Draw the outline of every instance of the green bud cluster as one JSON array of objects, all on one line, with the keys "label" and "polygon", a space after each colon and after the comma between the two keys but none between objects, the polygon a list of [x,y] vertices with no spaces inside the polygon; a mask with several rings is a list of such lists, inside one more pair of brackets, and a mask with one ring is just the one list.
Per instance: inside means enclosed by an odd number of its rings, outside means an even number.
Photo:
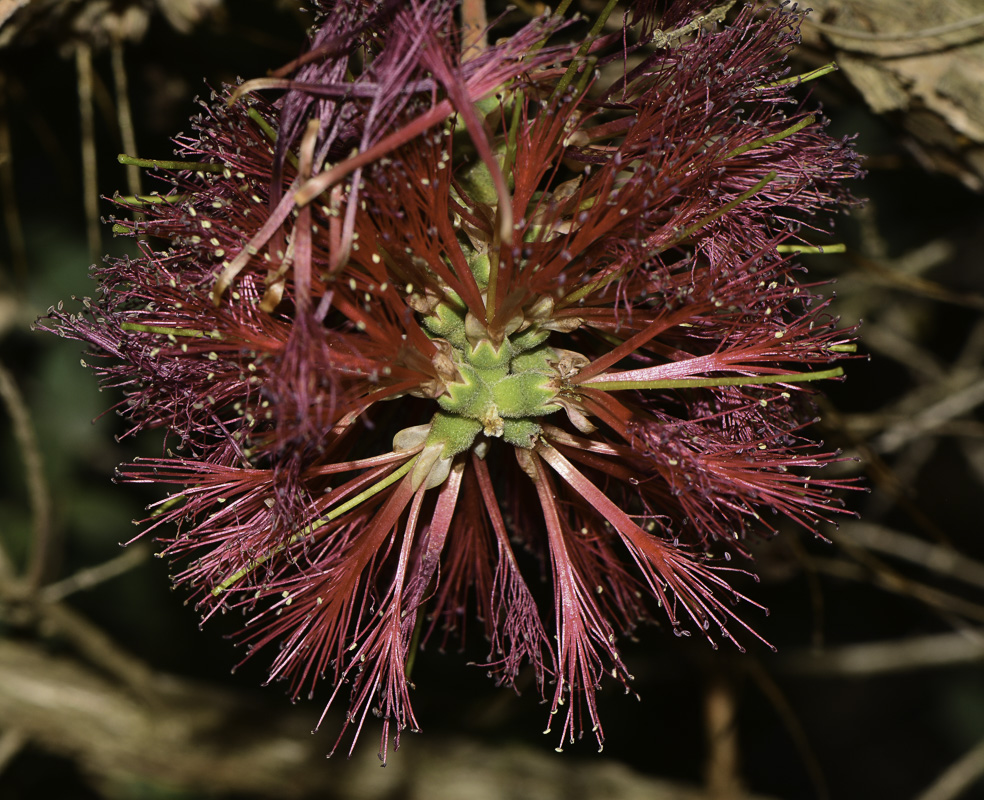
[{"label": "green bud cluster", "polygon": [[433,418],[427,444],[443,444],[442,458],[447,459],[469,448],[479,434],[502,439],[513,446],[530,449],[541,431],[536,418],[559,411],[561,406],[553,402],[558,392],[555,384],[557,352],[545,344],[550,332],[535,325],[505,338],[498,347],[488,338],[477,338],[472,331],[476,327],[463,311],[441,303],[422,322],[431,335],[444,339],[452,346],[452,357],[460,379],[448,384],[446,393],[436,399],[441,409]]}]

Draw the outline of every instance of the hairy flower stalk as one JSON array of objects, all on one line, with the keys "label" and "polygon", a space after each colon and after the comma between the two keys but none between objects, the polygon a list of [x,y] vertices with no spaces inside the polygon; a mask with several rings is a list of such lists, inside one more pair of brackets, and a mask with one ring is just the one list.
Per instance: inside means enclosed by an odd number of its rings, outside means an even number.
[{"label": "hairy flower stalk", "polygon": [[142,206],[146,221],[118,223],[143,237],[140,256],[96,269],[103,295],[77,316],[53,311],[43,326],[92,345],[101,382],[123,390],[120,411],[136,429],[164,428],[171,453],[122,467],[123,479],[175,487],[148,520],[206,617],[231,607],[245,611],[247,652],[273,651],[270,680],[287,680],[295,697],[325,681],[350,698],[345,726],[358,736],[369,713],[382,719],[381,758],[407,725],[415,730],[408,663],[418,642],[461,638],[474,618],[490,645],[486,666],[499,682],[512,685],[523,668],[531,668],[565,744],[588,729],[604,741],[595,695],[605,680],[630,681],[617,644],[640,625],[663,618],[677,634],[699,631],[712,641],[753,634],[733,609],[746,598],[728,585],[748,534],[772,531],[771,510],[812,530],[829,513],[834,482],[810,473],[833,458],[801,433],[812,417],[805,387],[842,373],[833,363],[853,349],[792,262],[803,229],[850,196],[839,185],[859,173],[849,143],[828,138],[818,118],[792,101],[783,59],[796,40],[796,13],[747,9],[720,31],[690,25],[702,4],[678,1],[662,14],[639,2],[624,34],[575,36],[560,16],[537,18],[495,45],[462,47],[451,0],[418,0],[377,5],[326,2],[308,54],[274,77],[240,85],[195,120],[195,136],[179,139],[178,161],[157,163],[172,188]]}]

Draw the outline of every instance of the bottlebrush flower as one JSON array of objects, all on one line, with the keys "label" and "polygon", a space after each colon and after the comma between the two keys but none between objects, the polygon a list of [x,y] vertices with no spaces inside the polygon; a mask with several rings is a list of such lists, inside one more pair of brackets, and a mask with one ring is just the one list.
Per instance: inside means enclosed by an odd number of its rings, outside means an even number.
[{"label": "bottlebrush flower", "polygon": [[[337,693],[350,693],[347,723],[358,737],[369,712],[382,719],[381,758],[406,726],[416,729],[407,663],[417,642],[461,638],[475,618],[489,643],[488,668],[505,685],[529,666],[559,723],[562,745],[588,728],[603,742],[595,693],[606,678],[630,681],[617,642],[640,625],[664,617],[675,632],[736,641],[738,593],[728,584],[747,535],[772,529],[762,512],[774,510],[811,530],[829,513],[834,482],[810,474],[832,459],[801,433],[812,416],[803,384],[842,373],[833,363],[852,348],[790,259],[800,228],[850,198],[840,184],[858,175],[854,152],[791,98],[783,60],[797,41],[795,12],[743,10],[724,30],[684,36],[655,29],[653,10],[640,3],[625,39],[593,32],[579,44],[565,40],[565,20],[546,15],[461,63],[453,2],[417,0],[378,7],[340,2],[318,23],[310,52],[279,75],[239,86],[195,120],[196,136],[178,139],[181,162],[163,163],[173,187],[131,230],[166,242],[95,270],[103,295],[77,316],[55,310],[42,326],[93,346],[100,381],[125,393],[119,409],[136,430],[162,427],[177,452],[123,466],[125,480],[178,487],[148,520],[206,617],[232,607],[245,611],[248,653],[273,650],[270,680],[286,680],[295,698],[327,679]],[[679,2],[661,18],[679,32],[697,9]],[[553,593],[536,585],[538,558]]]}]

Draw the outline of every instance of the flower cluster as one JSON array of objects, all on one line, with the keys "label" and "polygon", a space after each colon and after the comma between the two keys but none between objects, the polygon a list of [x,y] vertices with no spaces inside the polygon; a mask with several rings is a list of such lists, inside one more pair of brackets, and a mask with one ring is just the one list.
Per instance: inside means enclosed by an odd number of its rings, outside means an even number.
[{"label": "flower cluster", "polygon": [[746,9],[716,33],[692,23],[701,3],[641,4],[615,35],[596,24],[586,37],[558,14],[536,18],[496,44],[463,49],[452,0],[322,4],[310,51],[275,76],[232,88],[195,120],[195,136],[178,139],[180,161],[157,163],[171,187],[142,206],[146,220],[122,224],[140,236],[141,255],[97,268],[102,296],[77,315],[54,311],[41,325],[92,346],[100,381],[124,392],[120,410],[135,429],[164,428],[167,455],[123,466],[125,480],[176,487],[149,520],[206,618],[220,609],[242,608],[249,654],[272,650],[271,680],[287,680],[295,697],[325,680],[350,696],[346,725],[358,735],[369,712],[382,719],[382,751],[408,726],[416,730],[407,662],[418,642],[460,638],[476,618],[488,643],[487,668],[505,685],[530,668],[566,743],[588,728],[603,742],[595,694],[604,680],[630,681],[617,643],[640,625],[663,618],[675,632],[736,641],[738,593],[729,584],[749,533],[771,529],[762,511],[776,511],[812,530],[829,511],[835,482],[809,473],[832,459],[801,433],[812,417],[805,384],[842,374],[832,363],[852,348],[791,260],[817,216],[850,199],[840,184],[858,174],[854,152],[792,98],[784,59],[797,40],[795,12]]}]

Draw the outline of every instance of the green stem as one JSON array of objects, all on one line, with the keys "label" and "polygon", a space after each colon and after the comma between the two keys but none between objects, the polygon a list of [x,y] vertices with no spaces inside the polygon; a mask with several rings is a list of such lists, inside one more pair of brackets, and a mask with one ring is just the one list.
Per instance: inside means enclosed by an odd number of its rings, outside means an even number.
[{"label": "green stem", "polygon": [[268,552],[255,558],[251,563],[232,574],[211,590],[211,594],[217,597],[254,570],[282,551],[288,546],[296,543],[314,531],[371,498],[409,473],[419,456],[415,456],[398,469],[336,508],[331,510],[321,518],[313,522],[303,530],[292,535],[286,544],[277,545]]},{"label": "green stem", "polygon": [[669,379],[649,381],[616,381],[586,382],[582,386],[604,391],[697,388],[708,388],[724,386],[753,386],[780,383],[791,383],[808,382],[838,377],[844,374],[842,368],[838,367],[828,370],[806,373],[713,378]]},{"label": "green stem", "polygon": [[572,0],[563,0],[558,6],[551,14],[551,16],[560,16],[566,13],[572,2]]},{"label": "green stem", "polygon": [[166,513],[179,504],[187,500],[186,496],[182,494],[178,494],[169,498],[151,512],[151,518],[155,518]]},{"label": "green stem", "polygon": [[[571,5],[572,0],[563,0],[556,9],[550,12],[550,16],[555,17],[563,16]],[[533,44],[530,50],[531,54],[538,52],[546,43],[545,37]],[[537,16],[542,12],[536,11],[536,13],[522,7],[527,4],[518,1],[517,5],[523,10],[531,16]]]},{"label": "green stem", "polygon": [[790,245],[778,245],[776,249],[778,253],[809,254],[819,254],[842,253],[846,251],[846,245],[842,243],[822,246]]},{"label": "green stem", "polygon": [[[656,255],[684,241],[696,232],[752,197],[760,191],[777,177],[774,171],[769,173],[753,187],[683,230],[669,242],[654,250],[652,255]],[[583,286],[563,298],[556,306],[560,308],[573,304],[621,277],[629,267],[623,267],[618,270]]]},{"label": "green stem", "polygon": [[510,174],[515,161],[518,131],[522,116],[522,104],[519,93],[515,93],[510,123],[507,135],[506,147],[502,169],[504,175]]},{"label": "green stem", "polygon": [[751,150],[779,141],[793,135],[808,126],[814,123],[816,119],[814,115],[810,115],[800,120],[788,128],[766,137],[742,145],[727,154],[725,158],[730,159],[743,154]]},{"label": "green stem", "polygon": [[248,117],[254,121],[272,143],[276,143],[278,136],[276,129],[265,119],[259,113],[254,107],[250,107],[247,112]]},{"label": "green stem", "polygon": [[220,173],[226,168],[221,164],[215,163],[193,162],[137,158],[126,154],[118,154],[118,162],[124,165],[131,165],[146,168],[158,168],[179,171],[185,170],[197,172]]},{"label": "green stem", "polygon": [[[548,105],[554,100],[562,95],[573,79],[580,61],[587,53],[591,45],[601,32],[608,18],[617,5],[618,0],[609,0],[605,8],[604,8],[571,62],[567,70],[558,83],[551,95]],[[562,4],[565,11],[567,6]],[[563,13],[558,9],[557,13]]]},{"label": "green stem", "polygon": [[[417,460],[418,456],[414,457],[386,477],[344,503],[335,509],[331,510],[323,518],[311,524],[310,530],[316,529],[356,507],[385,489],[410,472]],[[300,538],[300,534],[295,534],[296,537]]]},{"label": "green stem", "polygon": [[830,62],[804,74],[792,76],[779,80],[767,83],[757,88],[762,89],[794,84],[798,85],[821,77],[835,71],[840,70],[836,62]]},{"label": "green stem", "polygon": [[585,67],[574,91],[574,96],[579,96],[585,92],[593,74],[598,60],[596,56],[589,56],[585,62]]},{"label": "green stem", "polygon": [[[275,144],[278,138],[278,132],[254,107],[250,107],[247,112],[248,117],[256,123],[271,142]],[[286,155],[289,162],[296,168],[298,167],[298,160],[296,155],[289,150]]]},{"label": "green stem", "polygon": [[120,326],[124,330],[154,334],[198,338],[203,338],[207,337],[220,340],[221,336],[216,330],[209,334],[203,331],[194,329],[174,328],[163,326],[157,326],[126,322]]},{"label": "green stem", "polygon": [[192,196],[188,194],[179,194],[166,196],[156,195],[133,195],[121,196],[116,198],[121,202],[131,205],[139,206],[146,205],[153,205],[165,203],[177,203],[185,201]]},{"label": "green stem", "polygon": [[416,655],[421,637],[425,616],[423,613],[423,605],[417,611],[417,615],[410,643],[409,643],[407,659],[405,669],[405,677],[409,681],[411,677]]},{"label": "green stem", "polygon": [[[685,229],[676,241],[680,242],[684,241],[697,232],[722,216],[728,213],[739,205],[757,194],[775,179],[777,175],[776,171],[771,171],[752,187],[748,190]],[[673,245],[667,245],[660,248],[660,252]]]}]

